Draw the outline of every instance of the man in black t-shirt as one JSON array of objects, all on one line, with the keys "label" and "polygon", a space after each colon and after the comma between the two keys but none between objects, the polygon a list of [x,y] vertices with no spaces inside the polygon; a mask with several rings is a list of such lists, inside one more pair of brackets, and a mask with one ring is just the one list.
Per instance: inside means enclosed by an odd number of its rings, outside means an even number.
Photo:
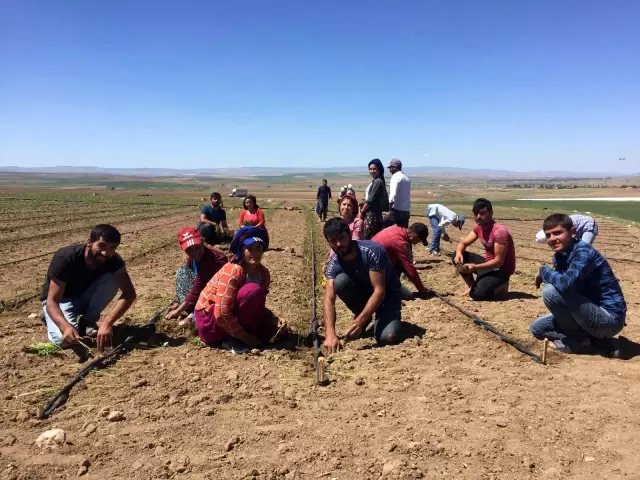
[{"label": "man in black t-shirt", "polygon": [[[131,306],[136,297],[136,292],[125,266],[125,262],[115,251],[120,242],[120,234],[115,227],[102,223],[93,228],[86,243],[73,245],[61,248],[54,255],[49,267],[43,288],[42,303],[50,342],[65,347],[73,347],[83,335],[91,336],[97,330],[97,345],[100,352],[111,345],[113,325]],[[112,311],[98,324],[101,313],[114,298],[118,290],[122,292]]]}]

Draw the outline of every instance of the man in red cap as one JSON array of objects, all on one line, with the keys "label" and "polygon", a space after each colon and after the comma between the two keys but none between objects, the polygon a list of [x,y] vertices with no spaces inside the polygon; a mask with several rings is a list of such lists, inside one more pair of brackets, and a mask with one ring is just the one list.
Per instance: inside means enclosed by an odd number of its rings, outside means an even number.
[{"label": "man in red cap", "polygon": [[[411,258],[411,246],[420,243],[427,246],[428,230],[426,225],[422,223],[416,222],[407,229],[396,225],[383,229],[371,239],[385,248],[390,261],[394,268],[399,278],[403,272],[414,285],[419,293],[425,293],[430,291],[423,284]],[[413,298],[413,293],[403,285],[401,291],[403,299],[408,299]]]},{"label": "man in red cap", "polygon": [[[187,262],[176,273],[176,279],[177,301],[167,314],[165,319],[177,319],[182,312],[192,313],[198,300],[200,294],[208,282],[219,269],[229,261],[223,253],[204,247],[201,234],[196,228],[186,227],[178,232],[178,241],[181,248],[187,255]],[[186,293],[183,299],[179,290]],[[193,280],[190,286],[191,277]]]}]

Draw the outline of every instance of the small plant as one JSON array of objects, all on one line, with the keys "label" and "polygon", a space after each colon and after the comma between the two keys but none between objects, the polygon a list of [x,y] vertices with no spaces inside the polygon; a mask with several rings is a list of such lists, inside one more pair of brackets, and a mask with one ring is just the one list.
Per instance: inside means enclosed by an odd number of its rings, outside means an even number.
[{"label": "small plant", "polygon": [[206,345],[205,344],[201,339],[200,337],[196,336],[194,336],[188,340],[191,345],[200,347],[204,347]]},{"label": "small plant", "polygon": [[61,350],[61,348],[53,343],[48,342],[46,343],[38,343],[30,345],[24,347],[23,351],[26,353],[35,354],[42,357],[47,357],[52,356],[58,354]]}]

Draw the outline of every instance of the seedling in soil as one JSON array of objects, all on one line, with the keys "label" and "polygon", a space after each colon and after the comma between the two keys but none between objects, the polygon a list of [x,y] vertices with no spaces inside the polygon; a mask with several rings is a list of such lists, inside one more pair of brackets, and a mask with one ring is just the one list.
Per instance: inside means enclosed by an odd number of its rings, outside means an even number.
[{"label": "seedling in soil", "polygon": [[26,346],[22,349],[26,353],[35,354],[41,357],[47,357],[55,355],[60,353],[62,349],[53,343],[48,342],[46,343],[39,343]]}]

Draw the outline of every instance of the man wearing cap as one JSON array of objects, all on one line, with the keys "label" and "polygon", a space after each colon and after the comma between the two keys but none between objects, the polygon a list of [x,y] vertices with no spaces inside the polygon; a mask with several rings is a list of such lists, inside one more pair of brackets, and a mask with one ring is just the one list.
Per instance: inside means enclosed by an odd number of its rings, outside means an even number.
[{"label": "man wearing cap", "polygon": [[445,241],[450,242],[450,238],[445,229],[449,224],[461,230],[466,217],[458,215],[454,212],[441,204],[429,204],[426,210],[426,215],[429,219],[432,227],[432,238],[429,250],[429,254],[435,256],[440,256],[440,242],[441,236]]},{"label": "man wearing cap", "polygon": [[324,235],[331,248],[335,253],[328,264],[325,275],[326,279],[324,303],[325,347],[329,353],[337,352],[341,347],[335,328],[336,318],[336,297],[340,298],[354,315],[352,325],[346,333],[346,339],[351,340],[358,338],[374,317],[374,336],[378,345],[391,345],[399,342],[399,335],[402,328],[401,317],[401,299],[399,279],[384,248],[376,242],[364,240],[358,241],[352,240],[349,226],[342,218],[331,218],[325,224],[323,230]]},{"label": "man wearing cap", "polygon": [[[411,259],[410,250],[410,246],[420,243],[427,246],[428,229],[426,225],[422,223],[414,223],[408,229],[395,225],[384,229],[373,237],[372,241],[376,242],[384,247],[391,263],[395,269],[398,278],[403,272],[414,285],[419,293],[425,293],[429,291],[423,284],[417,271]],[[408,289],[402,288],[402,295],[404,299],[409,299],[414,296]]]},{"label": "man wearing cap", "polygon": [[[71,348],[82,357],[86,359],[87,353],[79,343],[84,336],[92,337],[96,334],[98,350],[103,351],[111,345],[114,323],[130,308],[136,297],[136,292],[125,266],[125,262],[115,251],[120,244],[121,236],[119,231],[111,225],[101,224],[93,227],[87,242],[61,248],[54,255],[49,267],[43,289],[42,301],[43,311],[50,341],[65,348]],[[115,297],[119,289],[122,293],[110,313],[100,321],[101,313]]]},{"label": "man wearing cap", "polygon": [[390,183],[390,191],[389,198],[390,212],[384,224],[394,224],[406,229],[409,225],[410,211],[411,204],[410,201],[411,181],[402,171],[402,163],[399,159],[393,158],[388,167],[392,175]]},{"label": "man wearing cap", "polygon": [[186,227],[178,232],[178,242],[182,250],[187,254],[188,260],[188,264],[181,267],[176,273],[177,290],[182,285],[177,285],[181,278],[185,278],[184,273],[181,269],[189,269],[195,276],[183,301],[179,304],[174,304],[165,317],[167,319],[175,319],[179,317],[182,312],[191,313],[193,312],[200,294],[208,282],[228,261],[227,257],[220,252],[205,247],[202,243],[203,239],[199,231],[192,227]]}]

